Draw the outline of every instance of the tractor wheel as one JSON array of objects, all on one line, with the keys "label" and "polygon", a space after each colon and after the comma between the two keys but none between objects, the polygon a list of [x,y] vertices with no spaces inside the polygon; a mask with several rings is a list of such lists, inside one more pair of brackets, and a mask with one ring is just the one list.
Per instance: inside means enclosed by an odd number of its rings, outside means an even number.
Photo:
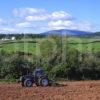
[{"label": "tractor wheel", "polygon": [[39,82],[40,85],[44,87],[49,86],[49,82],[48,78],[41,78]]},{"label": "tractor wheel", "polygon": [[33,82],[29,79],[26,79],[24,82],[24,86],[27,87],[32,87],[33,86]]}]

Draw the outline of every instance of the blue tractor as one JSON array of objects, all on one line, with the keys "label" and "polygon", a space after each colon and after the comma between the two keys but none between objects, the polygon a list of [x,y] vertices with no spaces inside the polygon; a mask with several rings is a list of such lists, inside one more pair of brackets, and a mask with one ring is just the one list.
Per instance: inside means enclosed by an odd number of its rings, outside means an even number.
[{"label": "blue tractor", "polygon": [[35,84],[38,86],[43,86],[44,87],[52,85],[51,84],[51,82],[48,77],[45,73],[43,69],[41,68],[36,68],[31,75],[25,75],[21,76],[19,82],[21,82],[22,86],[25,87],[32,87],[34,83]]}]

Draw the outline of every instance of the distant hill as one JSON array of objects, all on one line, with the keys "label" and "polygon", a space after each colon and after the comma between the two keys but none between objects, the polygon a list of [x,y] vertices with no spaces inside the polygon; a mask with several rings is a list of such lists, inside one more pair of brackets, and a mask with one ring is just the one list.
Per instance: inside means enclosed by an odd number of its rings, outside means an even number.
[{"label": "distant hill", "polygon": [[95,32],[92,34],[87,34],[87,36],[92,37],[100,37],[100,32]]},{"label": "distant hill", "polygon": [[100,32],[95,32],[90,34],[78,35],[77,37],[90,38],[100,38]]},{"label": "distant hill", "polygon": [[41,33],[41,34],[49,36],[50,35],[61,35],[66,36],[64,35],[73,36],[82,36],[90,34],[89,35],[93,32],[80,31],[78,30],[70,30],[66,29],[62,29],[60,30],[52,30],[47,32]]},{"label": "distant hill", "polygon": [[14,33],[12,34],[6,34],[8,33],[4,34],[3,33],[1,34],[0,32],[0,39],[4,38],[8,38],[11,39],[13,37],[17,38],[15,39],[20,39],[24,37],[24,38],[26,37],[30,38],[28,37],[33,38],[38,38],[36,37],[41,38],[46,36],[55,35],[65,36],[69,36],[73,37],[71,36],[78,37],[83,37],[84,38],[85,37],[90,38],[94,37],[92,38],[97,37],[95,38],[99,37],[100,39],[100,32],[89,32],[85,31],[75,30],[62,29],[60,30],[53,30],[45,32],[39,34],[38,32],[38,34],[30,33],[15,34]]}]

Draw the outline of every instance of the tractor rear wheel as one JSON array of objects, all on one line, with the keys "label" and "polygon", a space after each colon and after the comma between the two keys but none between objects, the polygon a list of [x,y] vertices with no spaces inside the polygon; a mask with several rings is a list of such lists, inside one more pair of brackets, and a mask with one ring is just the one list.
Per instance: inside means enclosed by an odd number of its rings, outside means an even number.
[{"label": "tractor rear wheel", "polygon": [[45,86],[49,86],[49,79],[47,78],[41,78],[39,82],[40,86],[47,87]]}]

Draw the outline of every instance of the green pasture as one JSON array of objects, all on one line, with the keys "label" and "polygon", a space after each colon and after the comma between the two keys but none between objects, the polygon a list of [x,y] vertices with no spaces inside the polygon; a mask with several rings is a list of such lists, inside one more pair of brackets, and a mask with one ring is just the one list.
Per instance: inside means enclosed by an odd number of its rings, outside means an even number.
[{"label": "green pasture", "polygon": [[[43,43],[42,45],[41,41],[44,41],[45,43],[45,38],[43,39],[36,39],[37,41],[35,44],[34,39],[32,43],[32,39],[30,43],[29,40],[31,39],[26,40],[26,42],[22,41],[24,42],[17,42],[19,41],[15,42],[13,42],[9,41],[11,42],[5,42],[7,43],[3,42],[1,43],[0,46],[0,50],[3,50],[8,52],[9,53],[18,51],[30,53],[35,54],[39,54],[40,50],[40,48],[39,44],[41,43],[41,46],[45,44]],[[64,40],[67,41],[69,47],[74,48],[80,51],[81,52],[89,51],[90,52],[95,52],[100,51],[100,42],[98,38],[94,39],[88,38],[79,38],[71,37]],[[48,44],[47,46],[49,46]]]},{"label": "green pasture", "polygon": [[3,50],[8,52],[9,53],[18,51],[30,53],[35,54],[38,52],[38,44],[36,43],[11,43],[9,44],[5,44],[0,47],[0,50]]}]

